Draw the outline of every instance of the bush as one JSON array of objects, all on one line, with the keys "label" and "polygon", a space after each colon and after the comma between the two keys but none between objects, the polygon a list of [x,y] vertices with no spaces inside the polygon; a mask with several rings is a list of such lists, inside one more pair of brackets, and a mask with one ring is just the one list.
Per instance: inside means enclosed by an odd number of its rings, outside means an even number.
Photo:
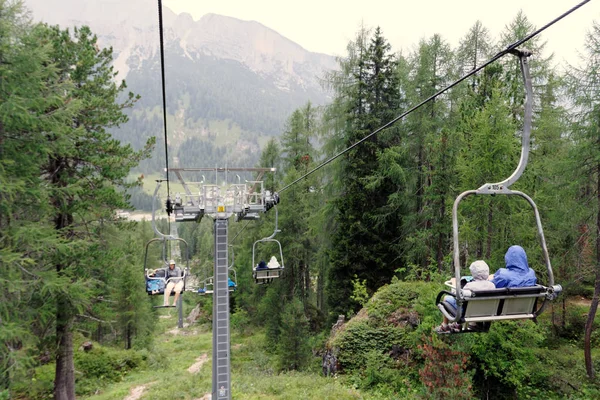
[{"label": "bush", "polygon": [[405,336],[402,330],[392,327],[378,327],[369,325],[368,320],[358,320],[354,319],[348,323],[344,331],[337,336],[333,344],[340,349],[338,360],[343,368],[349,370],[357,370],[365,367],[368,353],[372,351],[376,351],[380,353],[388,353],[394,345],[405,347]]},{"label": "bush", "polygon": [[542,328],[530,321],[507,321],[503,322],[494,322],[489,332],[484,335],[471,335],[477,337],[469,338],[471,345],[471,357],[476,370],[475,380],[480,391],[494,394],[497,399],[512,398],[517,394],[519,398],[531,396],[533,392],[547,388],[549,371],[542,363],[536,352],[545,339]]},{"label": "bush", "polygon": [[469,355],[463,352],[452,350],[449,346],[434,335],[426,340],[424,344],[419,346],[424,360],[424,366],[420,369],[419,373],[422,383],[425,387],[428,393],[428,398],[442,399],[446,398],[463,399],[473,399],[471,374],[467,370]]},{"label": "bush", "polygon": [[250,318],[247,311],[237,307],[234,313],[230,315],[230,320],[231,328],[235,331],[241,335],[246,335],[250,333],[251,329],[250,322]]},{"label": "bush", "polygon": [[20,398],[19,395],[23,394],[27,396],[26,398],[36,399],[51,398],[53,397],[53,393],[55,373],[55,364],[51,363],[34,368],[32,376],[28,379],[21,379],[15,382],[13,388],[17,398]]},{"label": "bush", "polygon": [[75,352],[75,367],[77,372],[76,381],[76,389],[79,395],[92,393],[102,386],[109,382],[115,382],[119,381],[132,370],[147,365],[144,355],[137,351],[131,350],[120,350],[100,347],[101,346],[97,345],[89,352]]}]

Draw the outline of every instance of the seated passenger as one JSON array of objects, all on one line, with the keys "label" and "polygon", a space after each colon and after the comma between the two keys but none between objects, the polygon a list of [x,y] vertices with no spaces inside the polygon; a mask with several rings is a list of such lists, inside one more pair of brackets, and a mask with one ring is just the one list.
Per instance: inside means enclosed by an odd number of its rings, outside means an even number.
[{"label": "seated passenger", "polygon": [[268,268],[264,260],[261,260],[257,266],[256,265],[255,270],[264,270],[268,269]]},{"label": "seated passenger", "polygon": [[159,279],[147,278],[146,283],[147,288],[146,290],[152,294],[158,294],[164,291],[165,283],[163,279]]},{"label": "seated passenger", "polygon": [[280,265],[276,257],[274,256],[272,256],[267,266],[269,269],[273,269],[280,268]]},{"label": "seated passenger", "polygon": [[164,279],[166,272],[164,268],[160,268],[150,271],[148,269],[146,281],[147,291],[154,295],[155,294],[159,294],[164,292],[165,284],[165,279]]},{"label": "seated passenger", "polygon": [[235,289],[236,285],[236,284],[232,279],[228,277],[228,287],[231,289]]},{"label": "seated passenger", "polygon": [[[480,290],[487,290],[494,289],[495,287],[494,283],[488,280],[489,274],[489,267],[485,261],[481,260],[477,260],[470,265],[469,269],[473,279],[465,285],[462,289],[475,291]],[[460,326],[456,323],[449,325],[447,317],[443,316],[443,323],[439,326],[435,328],[436,332],[441,333],[455,331],[460,331]],[[443,300],[454,308],[454,314],[456,314],[456,308],[457,304],[455,298],[451,296],[446,296]]]},{"label": "seated passenger", "polygon": [[505,260],[506,268],[500,268],[494,275],[492,281],[495,285],[496,288],[513,287],[522,287],[535,286],[537,282],[537,279],[534,271],[528,265],[527,256],[523,248],[517,245],[512,245],[505,254]]},{"label": "seated passenger", "polygon": [[180,268],[175,266],[175,260],[170,260],[169,267],[166,272],[166,276],[168,281],[166,288],[164,292],[164,306],[169,308],[169,297],[172,291],[176,292],[175,293],[173,306],[176,306],[177,302],[182,291],[184,286],[183,278],[183,274]]}]

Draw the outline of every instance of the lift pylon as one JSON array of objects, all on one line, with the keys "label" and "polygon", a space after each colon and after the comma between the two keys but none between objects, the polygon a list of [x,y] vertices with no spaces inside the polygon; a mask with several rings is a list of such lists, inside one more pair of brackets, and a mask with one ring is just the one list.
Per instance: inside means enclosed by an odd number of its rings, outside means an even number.
[{"label": "lift pylon", "polygon": [[[231,400],[230,357],[230,339],[228,266],[228,228],[229,218],[234,214],[237,221],[247,219],[251,220],[259,218],[259,213],[267,211],[279,202],[278,194],[265,190],[262,180],[246,181],[242,184],[240,178],[238,184],[218,185],[218,174],[232,172],[257,172],[259,180],[265,172],[274,172],[275,168],[177,168],[168,170],[175,173],[184,188],[185,194],[177,194],[172,204],[175,220],[179,222],[192,221],[200,221],[205,214],[214,220],[214,234],[215,258],[213,276],[213,305],[212,400]],[[203,182],[189,182],[183,179],[182,172],[215,172],[215,185]],[[196,194],[189,187],[197,183],[199,190]]]}]

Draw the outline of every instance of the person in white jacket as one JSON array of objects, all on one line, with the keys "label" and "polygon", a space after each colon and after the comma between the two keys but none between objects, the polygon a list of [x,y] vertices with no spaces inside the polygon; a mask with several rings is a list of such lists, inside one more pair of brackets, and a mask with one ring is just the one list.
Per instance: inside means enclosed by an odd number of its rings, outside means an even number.
[{"label": "person in white jacket", "polygon": [[272,256],[267,266],[270,269],[275,269],[280,268],[280,264],[275,256]]},{"label": "person in white jacket", "polygon": [[[485,261],[481,260],[476,260],[469,267],[473,279],[461,289],[474,291],[495,289],[495,285],[492,281],[488,280],[489,276],[489,267]],[[460,328],[456,324],[448,325],[448,319],[444,316],[442,324],[434,329],[438,332],[448,332],[460,330]],[[446,296],[444,301],[453,306],[455,310],[457,305],[454,297],[450,296]]]}]

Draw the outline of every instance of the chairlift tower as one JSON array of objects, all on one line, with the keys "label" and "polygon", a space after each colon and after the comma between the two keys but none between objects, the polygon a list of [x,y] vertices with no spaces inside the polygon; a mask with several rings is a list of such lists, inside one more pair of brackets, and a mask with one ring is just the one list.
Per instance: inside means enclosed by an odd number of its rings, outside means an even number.
[{"label": "chairlift tower", "polygon": [[[213,277],[213,320],[212,383],[212,400],[231,400],[229,295],[228,278],[229,259],[228,252],[228,224],[231,216],[235,215],[237,221],[248,219],[253,220],[259,218],[259,213],[267,211],[279,202],[279,196],[264,189],[263,181],[260,180],[265,172],[274,172],[275,168],[170,168],[169,171],[175,174],[183,186],[185,194],[177,194],[174,201],[167,200],[167,211],[173,214],[177,222],[193,221],[198,222],[206,215],[214,219],[214,238],[215,254]],[[239,183],[223,186],[216,184],[205,184],[204,179],[200,182],[187,182],[183,179],[182,172],[209,173],[214,172],[216,183],[219,172],[258,172],[257,180],[242,182],[238,175]],[[192,185],[197,185],[199,190],[196,195],[192,190]]]}]

